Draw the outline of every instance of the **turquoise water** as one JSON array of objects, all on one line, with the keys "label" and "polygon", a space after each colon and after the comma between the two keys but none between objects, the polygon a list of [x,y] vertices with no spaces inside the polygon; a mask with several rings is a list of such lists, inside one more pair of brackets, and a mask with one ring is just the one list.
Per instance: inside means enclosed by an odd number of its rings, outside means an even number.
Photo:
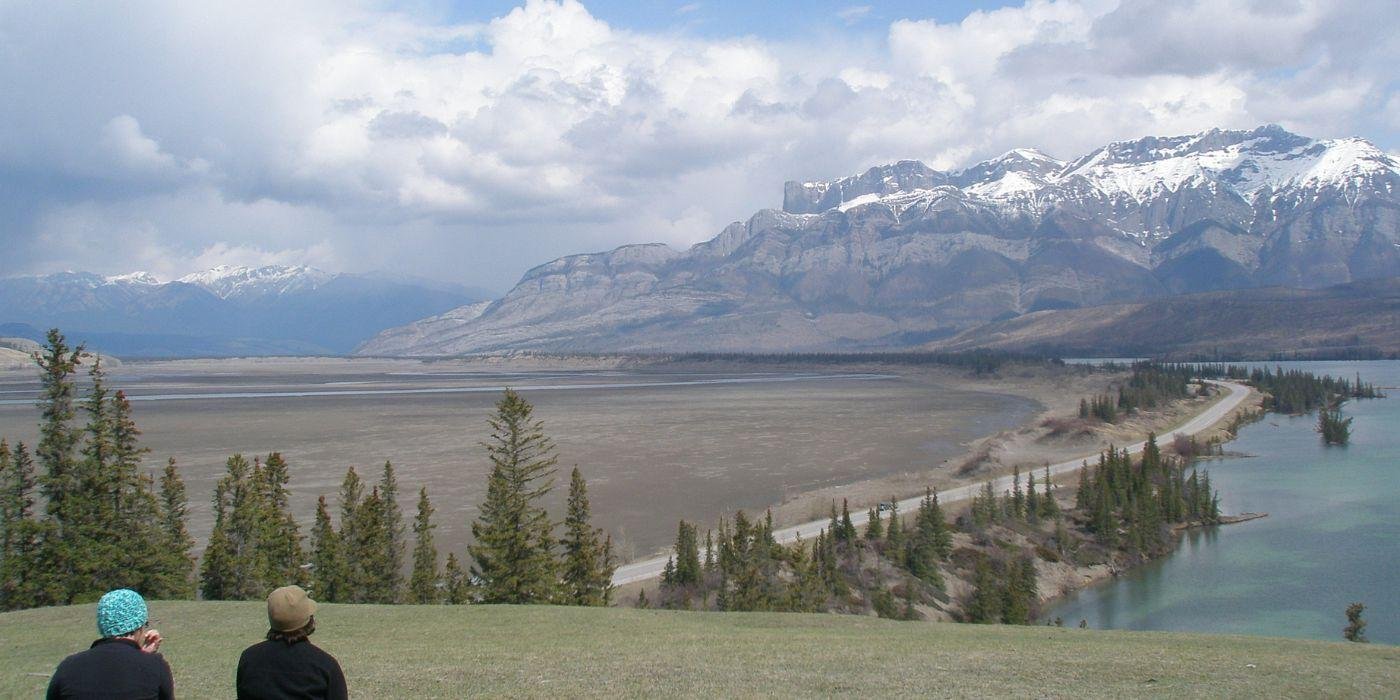
[{"label": "turquoise water", "polygon": [[1063,617],[1067,626],[1084,620],[1093,628],[1214,632],[1340,640],[1348,603],[1365,603],[1366,635],[1373,641],[1400,645],[1400,361],[1267,363],[1350,378],[1360,371],[1363,380],[1386,388],[1387,399],[1347,402],[1343,413],[1354,418],[1349,446],[1325,448],[1315,431],[1316,415],[1293,417],[1272,414],[1242,429],[1238,439],[1226,445],[1226,451],[1250,455],[1206,462],[1225,513],[1268,512],[1268,518],[1186,534],[1176,553],[1080,594],[1049,611],[1044,618]]}]

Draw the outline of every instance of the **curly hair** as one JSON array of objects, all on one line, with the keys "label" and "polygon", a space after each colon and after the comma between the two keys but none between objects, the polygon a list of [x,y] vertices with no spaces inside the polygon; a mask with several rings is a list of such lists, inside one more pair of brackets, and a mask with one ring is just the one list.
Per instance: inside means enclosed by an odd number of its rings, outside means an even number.
[{"label": "curly hair", "polygon": [[266,637],[268,641],[280,641],[290,645],[304,641],[314,633],[315,629],[315,620],[313,615],[303,627],[290,631],[281,631],[269,628]]}]

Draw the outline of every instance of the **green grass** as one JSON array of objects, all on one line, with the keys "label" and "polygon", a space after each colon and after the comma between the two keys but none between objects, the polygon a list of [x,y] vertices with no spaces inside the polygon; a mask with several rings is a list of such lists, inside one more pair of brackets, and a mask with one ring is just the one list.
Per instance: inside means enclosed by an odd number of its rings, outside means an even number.
[{"label": "green grass", "polygon": [[[601,696],[1021,696],[1393,697],[1400,685],[1400,647],[1245,637],[895,622],[838,615],[688,613],[650,610],[488,606],[447,607],[322,605],[314,641],[340,659],[354,697]],[[184,697],[231,697],[237,655],[265,631],[265,608],[261,603],[155,602],[151,608],[166,639],[163,651],[174,670],[177,693]],[[85,648],[94,636],[93,605],[23,611],[0,615],[0,698],[40,696],[52,669],[65,655]]]}]

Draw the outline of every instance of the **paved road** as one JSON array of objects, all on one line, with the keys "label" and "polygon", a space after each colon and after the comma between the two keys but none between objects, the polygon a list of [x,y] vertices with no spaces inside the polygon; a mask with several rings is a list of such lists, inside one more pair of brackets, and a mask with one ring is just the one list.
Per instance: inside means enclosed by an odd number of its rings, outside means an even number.
[{"label": "paved road", "polygon": [[[1191,436],[1207,430],[1242,403],[1249,396],[1250,388],[1236,383],[1212,381],[1211,383],[1225,388],[1230,392],[1228,396],[1183,424],[1156,437],[1159,445],[1167,445],[1176,435]],[[621,585],[659,577],[668,558],[664,555],[619,566],[613,578],[614,585]],[[799,536],[805,540],[811,540],[827,527],[829,520],[823,519],[775,531],[774,535],[779,544],[795,541]],[[938,492],[939,503],[948,504],[971,499],[985,487],[983,481]],[[1096,454],[1091,457],[1083,457],[1048,466],[1052,476],[1075,471],[1081,468],[1085,460],[1098,459]],[[908,516],[915,512],[923,496],[919,495],[898,502],[898,511]],[[1012,488],[1012,474],[993,480],[993,490],[999,494]],[[851,513],[852,522],[859,527],[868,521],[868,513],[862,509]],[[1137,454],[1145,447],[1145,440],[1125,446],[1130,453]],[[1036,468],[1037,477],[1043,473],[1043,468]]]}]

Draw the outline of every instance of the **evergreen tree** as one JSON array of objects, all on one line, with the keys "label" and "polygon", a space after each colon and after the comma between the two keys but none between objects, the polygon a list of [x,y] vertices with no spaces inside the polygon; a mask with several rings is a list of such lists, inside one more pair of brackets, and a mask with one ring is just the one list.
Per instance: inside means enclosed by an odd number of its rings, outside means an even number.
[{"label": "evergreen tree", "polygon": [[311,588],[316,598],[325,602],[344,602],[347,598],[348,570],[342,549],[341,536],[335,530],[330,517],[325,496],[321,495],[318,499],[314,525],[311,536],[312,564],[312,579]]},{"label": "evergreen tree", "polygon": [[366,541],[372,538],[372,533],[363,532],[364,517],[361,513],[365,500],[364,483],[353,466],[348,468],[342,482],[339,494],[339,530],[335,545],[339,560],[338,580],[330,578],[338,590],[338,602],[366,602],[370,585],[368,578],[374,573],[364,567],[368,554],[362,550]]},{"label": "evergreen tree", "polygon": [[[611,596],[614,567],[611,560],[611,540],[602,541],[603,532],[590,524],[591,515],[585,480],[576,466],[572,471],[564,524],[563,549],[561,601],[571,605],[602,606],[608,603]],[[687,570],[687,575],[698,581],[699,571],[698,553],[688,552],[691,557],[683,557],[683,564]],[[692,527],[690,545],[694,548],[694,531]]]},{"label": "evergreen tree", "polygon": [[869,509],[867,521],[867,526],[865,534],[865,539],[873,542],[882,539],[884,535],[880,515],[877,508],[873,507]]},{"label": "evergreen tree", "polygon": [[471,600],[471,588],[465,572],[458,562],[455,553],[450,552],[447,559],[444,570],[445,587],[444,594],[445,602],[454,605],[468,604]]},{"label": "evergreen tree", "polygon": [[193,578],[195,558],[193,554],[194,541],[186,526],[188,505],[185,486],[179,474],[175,459],[170,457],[161,476],[160,485],[160,530],[162,537],[158,590],[149,592],[153,597],[169,599],[193,598],[195,591]]},{"label": "evergreen tree", "polygon": [[379,539],[385,549],[383,556],[385,567],[380,576],[386,602],[396,602],[401,596],[403,581],[402,577],[405,530],[401,509],[398,504],[398,487],[393,465],[386,460],[379,485],[380,503],[382,509],[381,524],[384,530]]},{"label": "evergreen tree", "polygon": [[409,586],[409,601],[418,604],[428,604],[437,602],[439,598],[438,579],[437,551],[433,543],[432,531],[436,526],[430,521],[434,510],[430,502],[426,488],[421,488],[413,529],[415,540],[413,568]]},{"label": "evergreen tree", "polygon": [[975,570],[972,595],[966,610],[966,614],[969,622],[986,624],[999,622],[1002,618],[1002,595],[988,562],[983,558],[978,560]]},{"label": "evergreen tree", "polygon": [[252,477],[252,468],[242,455],[234,455],[227,460],[225,474],[216,486],[213,503],[215,522],[204,556],[201,574],[201,595],[206,600],[253,600],[265,595],[261,579],[263,569],[257,559],[257,544],[261,515]]},{"label": "evergreen tree", "polygon": [[35,518],[33,497],[37,482],[32,459],[23,443],[17,443],[12,451],[4,440],[0,440],[0,610],[9,610],[42,605],[55,599],[56,595],[50,595],[42,587],[51,582],[49,576],[35,576],[35,571],[43,571],[40,547],[42,540],[42,524]]},{"label": "evergreen tree", "polygon": [[[840,539],[849,542],[854,542],[857,538],[857,531],[851,519],[847,499],[843,498],[841,512],[841,534]],[[771,522],[771,511],[769,515]]]},{"label": "evergreen tree", "polygon": [[508,390],[496,406],[496,414],[488,420],[493,433],[484,445],[492,466],[485,500],[471,528],[475,543],[468,548],[475,562],[474,573],[481,581],[481,597],[485,603],[541,603],[553,599],[557,579],[552,549],[551,522],[540,503],[550,489],[556,461],[553,443],[544,433],[542,423],[534,419],[531,405],[512,390]]},{"label": "evergreen tree", "polygon": [[1345,613],[1348,620],[1348,624],[1343,631],[1343,635],[1346,640],[1351,642],[1364,643],[1369,642],[1364,633],[1366,623],[1362,618],[1362,614],[1365,606],[1360,602],[1350,604],[1347,608]]},{"label": "evergreen tree", "polygon": [[905,537],[902,525],[899,521],[897,503],[891,499],[892,506],[886,528],[886,543],[885,554],[896,566],[904,566]]},{"label": "evergreen tree", "polygon": [[83,474],[77,457],[82,431],[72,423],[76,420],[74,375],[86,353],[82,347],[71,348],[56,328],[48,332],[44,348],[34,355],[41,377],[39,441],[34,453],[43,472],[39,482],[45,505],[46,523],[37,542],[36,563],[41,560],[45,566],[26,573],[33,581],[32,591],[41,594],[31,602],[35,605],[75,603],[75,584],[84,585],[90,581],[92,560],[82,560],[84,533],[80,525],[84,514],[91,512],[94,504],[84,501]]},{"label": "evergreen tree", "polygon": [[1054,518],[1058,516],[1059,512],[1059,506],[1055,498],[1053,482],[1051,480],[1051,476],[1048,464],[1045,469],[1042,481],[1044,493],[1044,497],[1040,500],[1041,512],[1040,514],[1042,518]]},{"label": "evergreen tree", "polygon": [[255,521],[253,547],[258,569],[257,576],[266,590],[293,583],[306,583],[301,566],[304,562],[299,527],[291,512],[289,501],[289,468],[281,453],[273,452],[263,461],[255,459],[250,492],[253,496],[248,501],[249,518]]}]

